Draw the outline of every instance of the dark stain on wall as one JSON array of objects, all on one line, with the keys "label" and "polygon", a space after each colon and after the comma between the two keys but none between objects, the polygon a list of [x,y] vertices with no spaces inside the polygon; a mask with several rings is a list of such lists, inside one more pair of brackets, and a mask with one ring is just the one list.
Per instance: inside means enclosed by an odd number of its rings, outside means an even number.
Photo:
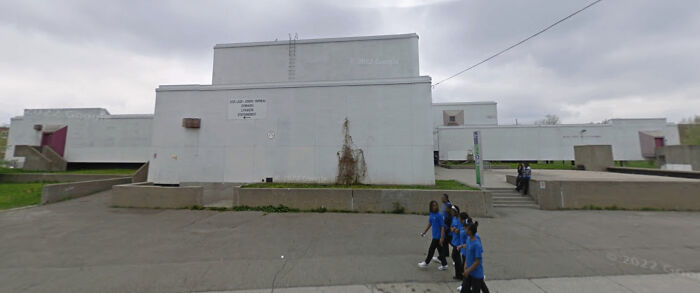
[{"label": "dark stain on wall", "polygon": [[347,185],[358,184],[362,182],[366,174],[366,167],[363,150],[359,148],[354,148],[352,138],[350,135],[349,124],[349,120],[346,118],[343,124],[343,128],[344,142],[341,151],[337,153],[338,157],[338,173],[336,181],[337,184]]}]

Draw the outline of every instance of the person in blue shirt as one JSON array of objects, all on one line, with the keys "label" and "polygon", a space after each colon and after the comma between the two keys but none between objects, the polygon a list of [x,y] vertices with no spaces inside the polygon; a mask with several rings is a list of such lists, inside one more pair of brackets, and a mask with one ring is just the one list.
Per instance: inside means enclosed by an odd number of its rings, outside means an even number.
[{"label": "person in blue shirt", "polygon": [[455,269],[455,275],[452,279],[463,280],[463,267],[461,253],[457,247],[461,245],[460,235],[459,235],[462,225],[460,217],[460,211],[458,207],[453,204],[451,210],[452,216],[449,235],[451,235],[451,240],[450,244],[452,247],[452,252],[451,256],[454,263]]},{"label": "person in blue shirt", "polygon": [[445,242],[445,233],[446,229],[443,216],[439,212],[439,207],[437,202],[433,200],[429,205],[429,222],[425,230],[421,235],[422,238],[426,234],[428,230],[432,228],[432,240],[425,261],[418,264],[419,267],[424,268],[428,266],[433,257],[435,250],[438,250],[438,258],[441,264],[438,268],[440,270],[447,270],[447,263],[446,258],[441,247]]},{"label": "person in blue shirt", "polygon": [[444,192],[440,199],[442,204],[440,212],[445,222],[444,224],[446,229],[445,234],[445,240],[443,244],[438,248],[442,250],[444,256],[446,257],[450,256],[449,247],[451,240],[451,234],[449,233],[449,229],[451,224],[452,218],[451,209],[452,205],[449,199],[449,195]]},{"label": "person in blue shirt", "polygon": [[476,221],[467,227],[466,232],[468,238],[466,244],[465,267],[463,275],[464,277],[461,289],[461,293],[471,292],[473,293],[484,292],[488,293],[489,291],[484,281],[483,256],[482,258],[483,250],[481,240],[477,237],[478,221]]}]

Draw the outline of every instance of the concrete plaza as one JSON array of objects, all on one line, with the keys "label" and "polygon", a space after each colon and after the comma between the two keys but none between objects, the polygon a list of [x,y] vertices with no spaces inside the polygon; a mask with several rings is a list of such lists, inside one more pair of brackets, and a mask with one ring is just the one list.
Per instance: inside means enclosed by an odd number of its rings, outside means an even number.
[{"label": "concrete plaza", "polygon": [[[84,198],[43,206],[0,212],[0,292],[188,292],[355,285],[359,288],[379,288],[393,284],[401,293],[400,283],[412,282],[414,286],[436,286],[452,289],[458,284],[451,280],[452,271],[438,271],[434,265],[427,269],[417,269],[416,264],[424,258],[429,239],[418,237],[426,223],[426,217],[415,215],[307,213],[269,214],[258,212],[226,212],[183,210],[116,209],[108,206],[109,191]],[[574,282],[565,289],[593,287],[596,282],[568,278],[630,275],[637,276],[642,280],[666,280],[645,276],[669,273],[700,272],[700,213],[674,212],[588,211],[544,211],[533,209],[495,209],[496,217],[479,219],[485,251],[484,261],[487,278],[492,286],[512,286],[525,289],[561,278]],[[691,286],[700,282],[684,275],[670,275],[683,280],[669,285]],[[530,281],[500,281],[534,279]]]}]

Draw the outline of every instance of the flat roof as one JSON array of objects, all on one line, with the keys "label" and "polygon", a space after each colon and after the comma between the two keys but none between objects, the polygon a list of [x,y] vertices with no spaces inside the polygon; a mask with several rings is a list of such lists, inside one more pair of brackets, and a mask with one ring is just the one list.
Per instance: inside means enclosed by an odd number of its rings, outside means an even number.
[{"label": "flat roof", "polygon": [[[400,39],[409,38],[418,38],[417,33],[410,33],[406,34],[381,35],[369,36],[346,37],[332,38],[303,39],[294,41],[297,44],[327,43],[338,42],[365,41],[378,40]],[[290,41],[288,40],[281,40],[276,41],[250,42],[216,44],[213,49],[230,48],[241,47],[264,46],[289,45]]]},{"label": "flat roof", "polygon": [[146,119],[144,118],[152,119],[154,116],[154,114],[114,114],[110,115],[101,116],[98,118],[107,119]]},{"label": "flat roof", "polygon": [[494,101],[476,101],[472,102],[454,102],[436,103],[432,103],[433,106],[451,106],[470,105],[491,105],[498,104]]},{"label": "flat roof", "polygon": [[354,80],[336,81],[311,81],[289,82],[256,83],[254,84],[243,84],[205,85],[196,84],[184,85],[160,85],[156,90],[157,92],[166,91],[200,91],[223,90],[254,89],[294,88],[309,87],[326,87],[349,86],[384,85],[402,84],[431,83],[431,78],[427,76],[416,77],[391,79]]}]

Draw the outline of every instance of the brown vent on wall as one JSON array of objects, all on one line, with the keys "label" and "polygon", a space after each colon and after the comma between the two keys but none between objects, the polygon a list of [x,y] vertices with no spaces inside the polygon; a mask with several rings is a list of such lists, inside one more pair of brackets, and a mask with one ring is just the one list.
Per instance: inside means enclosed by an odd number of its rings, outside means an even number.
[{"label": "brown vent on wall", "polygon": [[40,124],[35,124],[33,127],[33,129],[37,131],[41,131],[43,128],[44,127]]},{"label": "brown vent on wall", "polygon": [[182,126],[186,128],[200,128],[201,123],[201,119],[199,118],[183,118],[182,122]]}]

